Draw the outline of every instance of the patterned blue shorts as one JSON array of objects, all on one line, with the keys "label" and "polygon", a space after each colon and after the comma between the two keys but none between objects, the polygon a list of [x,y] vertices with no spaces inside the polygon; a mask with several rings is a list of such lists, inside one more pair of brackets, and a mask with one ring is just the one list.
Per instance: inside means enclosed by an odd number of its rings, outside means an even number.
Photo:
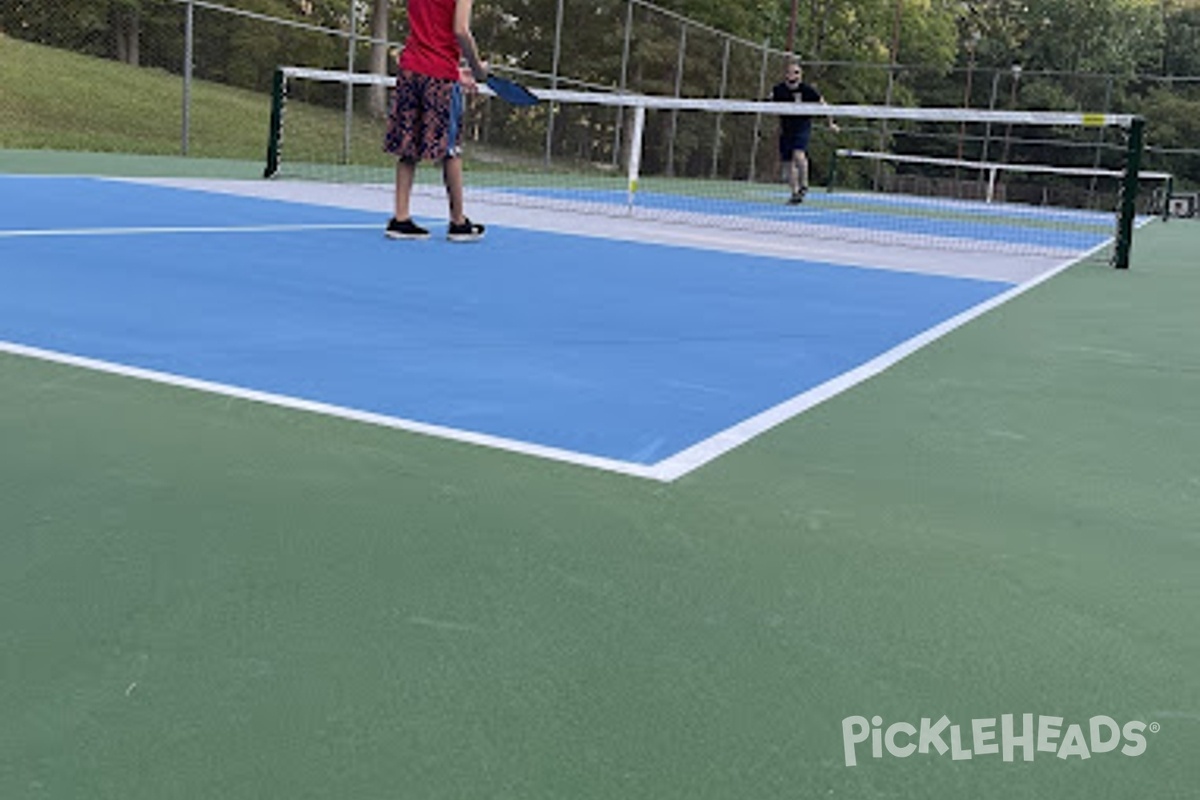
[{"label": "patterned blue shorts", "polygon": [[401,69],[397,76],[383,149],[404,161],[443,160],[460,155],[464,104],[461,85],[454,81],[425,75]]}]

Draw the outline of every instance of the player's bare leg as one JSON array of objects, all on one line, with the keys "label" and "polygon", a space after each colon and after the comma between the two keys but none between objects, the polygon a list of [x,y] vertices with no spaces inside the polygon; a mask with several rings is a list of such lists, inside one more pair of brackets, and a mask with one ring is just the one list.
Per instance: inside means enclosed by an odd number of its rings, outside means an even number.
[{"label": "player's bare leg", "polygon": [[485,229],[483,225],[471,222],[464,214],[464,187],[462,161],[460,157],[452,156],[443,160],[443,175],[449,206],[450,224],[448,230],[448,239],[457,242],[465,242],[476,241],[483,237]]}]

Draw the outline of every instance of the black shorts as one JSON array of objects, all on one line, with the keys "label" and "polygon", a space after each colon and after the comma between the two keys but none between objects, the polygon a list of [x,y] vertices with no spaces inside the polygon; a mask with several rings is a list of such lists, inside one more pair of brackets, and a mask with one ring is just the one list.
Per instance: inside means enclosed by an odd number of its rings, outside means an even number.
[{"label": "black shorts", "polygon": [[786,161],[791,161],[795,151],[807,151],[811,132],[811,126],[806,126],[791,134],[782,134],[779,139],[779,152],[781,160]]}]

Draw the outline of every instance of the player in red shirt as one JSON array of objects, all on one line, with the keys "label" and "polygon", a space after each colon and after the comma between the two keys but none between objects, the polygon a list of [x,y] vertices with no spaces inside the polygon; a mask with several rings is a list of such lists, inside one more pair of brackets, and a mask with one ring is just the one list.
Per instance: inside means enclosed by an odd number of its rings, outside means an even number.
[{"label": "player in red shirt", "polygon": [[[398,62],[398,75],[383,149],[397,157],[394,215],[387,225],[386,236],[397,239],[427,238],[430,232],[412,221],[409,206],[417,163],[423,160],[441,161],[449,203],[448,238],[453,241],[475,241],[483,236],[484,226],[470,221],[464,214],[461,139],[464,108],[463,91],[475,92],[476,83],[486,81],[489,71],[480,58],[471,30],[472,0],[406,0],[410,30]],[[467,67],[459,66],[465,57]]]}]

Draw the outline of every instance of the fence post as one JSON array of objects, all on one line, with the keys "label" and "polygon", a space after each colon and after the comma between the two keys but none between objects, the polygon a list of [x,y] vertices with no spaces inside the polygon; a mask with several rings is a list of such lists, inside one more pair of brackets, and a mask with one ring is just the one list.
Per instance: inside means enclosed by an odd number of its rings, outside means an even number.
[{"label": "fence post", "polygon": [[[619,89],[622,94],[626,93],[627,89],[628,69],[631,52],[631,41],[633,21],[633,8],[634,0],[628,0],[623,40],[622,57],[621,61]],[[618,166],[621,148],[621,140],[624,122],[624,106],[618,105],[617,110],[617,119],[614,127],[613,166]]]},{"label": "fence post", "polygon": [[[551,77],[551,89],[557,89],[561,54],[561,44],[564,10],[564,0],[558,0],[556,10],[555,31],[553,43]],[[555,118],[556,112],[556,106],[552,101],[547,107],[547,124],[544,159],[547,166],[551,165]]]},{"label": "fence post", "polygon": [[185,22],[181,121],[181,155],[188,156],[190,147],[190,120],[191,88],[194,53],[194,3],[188,0],[185,7]]},{"label": "fence post", "polygon": [[[884,105],[890,107],[893,102],[897,63],[894,59],[889,66]],[[889,122],[885,119],[880,122],[877,150],[884,153],[890,150],[890,129]],[[878,193],[882,184],[883,159],[875,161],[875,168],[872,189]]]},{"label": "fence post", "polygon": [[[1018,96],[1020,79],[1022,74],[1022,65],[1018,63],[1014,63],[1011,68],[1011,74],[1012,78],[1011,85],[1009,106],[1010,110],[1017,110]],[[1001,161],[1009,164],[1012,144],[1012,133],[1013,127],[1012,123],[1008,123],[1006,129],[1003,155]]]},{"label": "fence post", "polygon": [[[722,134],[722,115],[719,111],[716,115],[715,132],[712,155],[711,178],[716,179],[718,175],[719,162]],[[731,55],[731,40],[726,36],[724,43],[720,85],[719,90],[719,99],[725,99],[727,88],[729,64]]]},{"label": "fence post", "polygon": [[[753,182],[756,177],[757,152],[759,147],[762,125],[762,113],[756,113],[753,134],[753,140],[750,155],[748,182]],[[769,49],[769,39],[763,41],[757,100],[765,100]]]},{"label": "fence post", "polygon": [[[1103,151],[1106,140],[1107,128],[1102,126],[1097,132],[1097,143],[1092,168],[1097,169],[1101,168]],[[1113,75],[1109,74],[1106,79],[1104,104],[1102,110],[1107,114],[1111,109],[1114,81]],[[1097,176],[1092,176],[1089,182],[1088,199],[1088,208],[1094,208],[1097,189]]]},{"label": "fence post", "polygon": [[[343,133],[342,164],[349,164],[351,159],[353,114],[354,108],[354,82],[349,82],[346,87]],[[354,71],[357,40],[357,17],[356,0],[349,0],[347,66],[347,72],[352,75]]]},{"label": "fence post", "polygon": [[[674,97],[679,98],[682,92],[682,83],[687,41],[687,22],[680,22],[681,29],[677,59],[674,92]],[[675,173],[675,142],[678,126],[678,109],[671,109],[670,130],[667,143],[667,153],[665,173],[667,177],[673,177]]]},{"label": "fence post", "polygon": [[[999,84],[1001,73],[997,68],[993,72],[989,104],[989,111],[995,110],[998,97]],[[985,124],[984,140],[980,159],[980,163],[989,161],[989,153],[991,140],[992,126],[991,120]]]}]

